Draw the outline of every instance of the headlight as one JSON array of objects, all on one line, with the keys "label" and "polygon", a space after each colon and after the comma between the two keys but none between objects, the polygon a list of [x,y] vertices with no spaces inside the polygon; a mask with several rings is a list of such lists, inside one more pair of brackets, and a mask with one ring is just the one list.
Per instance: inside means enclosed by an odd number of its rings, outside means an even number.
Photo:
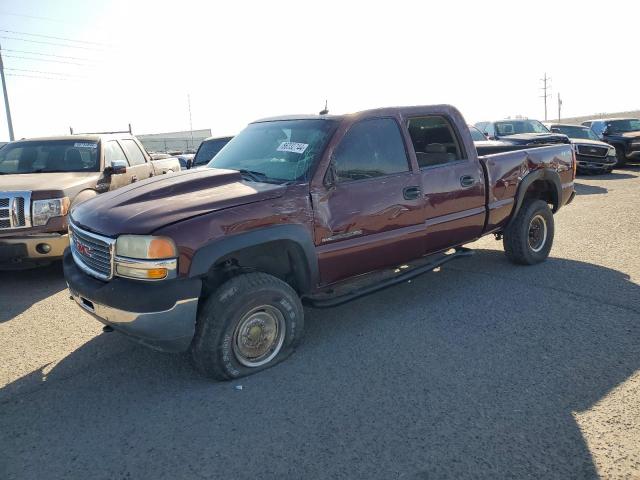
[{"label": "headlight", "polygon": [[63,196],[63,198],[40,200],[34,200],[32,204],[32,226],[45,226],[50,218],[63,216],[67,214],[69,207],[69,198]]},{"label": "headlight", "polygon": [[116,254],[115,265],[117,274],[122,277],[146,280],[160,280],[177,277],[177,249],[174,242],[170,238],[157,236],[123,235],[117,238],[115,248]]},{"label": "headlight", "polygon": [[607,156],[617,156],[617,155],[616,151],[614,147],[610,147],[608,151]]}]

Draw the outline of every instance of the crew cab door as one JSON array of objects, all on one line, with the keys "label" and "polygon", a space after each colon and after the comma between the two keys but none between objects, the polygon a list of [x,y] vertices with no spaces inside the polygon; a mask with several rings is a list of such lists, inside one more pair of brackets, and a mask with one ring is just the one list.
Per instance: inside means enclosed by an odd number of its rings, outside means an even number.
[{"label": "crew cab door", "polygon": [[398,264],[419,256],[423,250],[422,231],[422,213],[423,201],[419,185],[419,176],[412,170],[398,123],[394,118],[372,118],[353,123],[333,152],[324,191],[312,193],[314,211],[315,239],[319,260],[321,282],[326,284],[359,274]]},{"label": "crew cab door", "polygon": [[138,144],[132,139],[120,139],[119,141],[125,152],[130,166],[127,171],[128,176],[131,183],[151,177],[153,174],[153,167],[150,161],[148,161]]},{"label": "crew cab door", "polygon": [[461,136],[456,130],[452,121],[443,115],[426,115],[407,119],[407,125],[420,171],[420,184],[425,202],[425,253],[432,253],[472,241],[481,235],[486,217],[485,186],[484,174],[475,151],[466,151],[473,148],[471,143],[466,149]]}]

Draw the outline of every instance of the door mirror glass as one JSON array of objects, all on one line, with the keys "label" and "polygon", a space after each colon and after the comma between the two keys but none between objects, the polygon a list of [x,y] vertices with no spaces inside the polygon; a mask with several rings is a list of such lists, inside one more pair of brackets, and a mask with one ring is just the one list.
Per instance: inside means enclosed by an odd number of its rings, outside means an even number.
[{"label": "door mirror glass", "polygon": [[125,161],[119,160],[114,160],[108,168],[111,175],[115,175],[122,174],[126,173],[127,169],[127,164]]}]

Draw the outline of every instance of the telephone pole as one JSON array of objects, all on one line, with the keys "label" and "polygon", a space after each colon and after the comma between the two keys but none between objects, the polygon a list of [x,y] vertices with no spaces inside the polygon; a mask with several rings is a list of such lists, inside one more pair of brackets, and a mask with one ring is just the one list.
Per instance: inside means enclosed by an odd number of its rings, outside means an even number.
[{"label": "telephone pole", "polygon": [[559,92],[558,95],[558,122],[562,121],[561,120],[561,114],[562,102]]},{"label": "telephone pole", "polygon": [[191,145],[191,149],[195,148],[194,147],[193,131],[192,124],[191,104],[190,99],[190,94],[188,94],[188,103],[189,117],[190,127]]},{"label": "telephone pole", "polygon": [[9,137],[10,141],[14,141],[14,135],[10,109],[5,77],[4,72],[4,68],[2,59],[1,46],[0,48],[0,75],[2,82],[3,91],[7,122],[9,133]]},{"label": "telephone pole", "polygon": [[549,81],[550,83],[551,78],[547,76],[546,72],[545,71],[544,78],[540,79],[543,83],[543,87],[541,89],[543,90],[544,94],[540,97],[544,99],[545,119],[545,121],[548,120],[547,105],[547,100],[551,95],[550,90],[550,86]]}]

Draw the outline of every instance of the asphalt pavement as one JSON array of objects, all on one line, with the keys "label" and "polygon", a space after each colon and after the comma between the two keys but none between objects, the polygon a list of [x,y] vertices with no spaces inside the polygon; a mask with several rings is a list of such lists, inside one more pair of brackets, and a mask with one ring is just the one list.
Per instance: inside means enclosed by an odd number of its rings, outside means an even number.
[{"label": "asphalt pavement", "polygon": [[101,334],[101,326],[69,300],[59,264],[36,270],[0,273],[0,479],[266,479],[599,478],[640,478],[640,168],[628,168],[609,175],[577,178],[577,200],[556,215],[556,236],[550,259],[534,267],[512,266],[503,255],[501,243],[489,236],[471,245],[478,254],[444,265],[439,271],[333,309],[306,309],[306,341],[286,362],[259,374],[233,382],[214,383],[197,375],[184,355],[160,354],[133,343],[116,333]]}]

